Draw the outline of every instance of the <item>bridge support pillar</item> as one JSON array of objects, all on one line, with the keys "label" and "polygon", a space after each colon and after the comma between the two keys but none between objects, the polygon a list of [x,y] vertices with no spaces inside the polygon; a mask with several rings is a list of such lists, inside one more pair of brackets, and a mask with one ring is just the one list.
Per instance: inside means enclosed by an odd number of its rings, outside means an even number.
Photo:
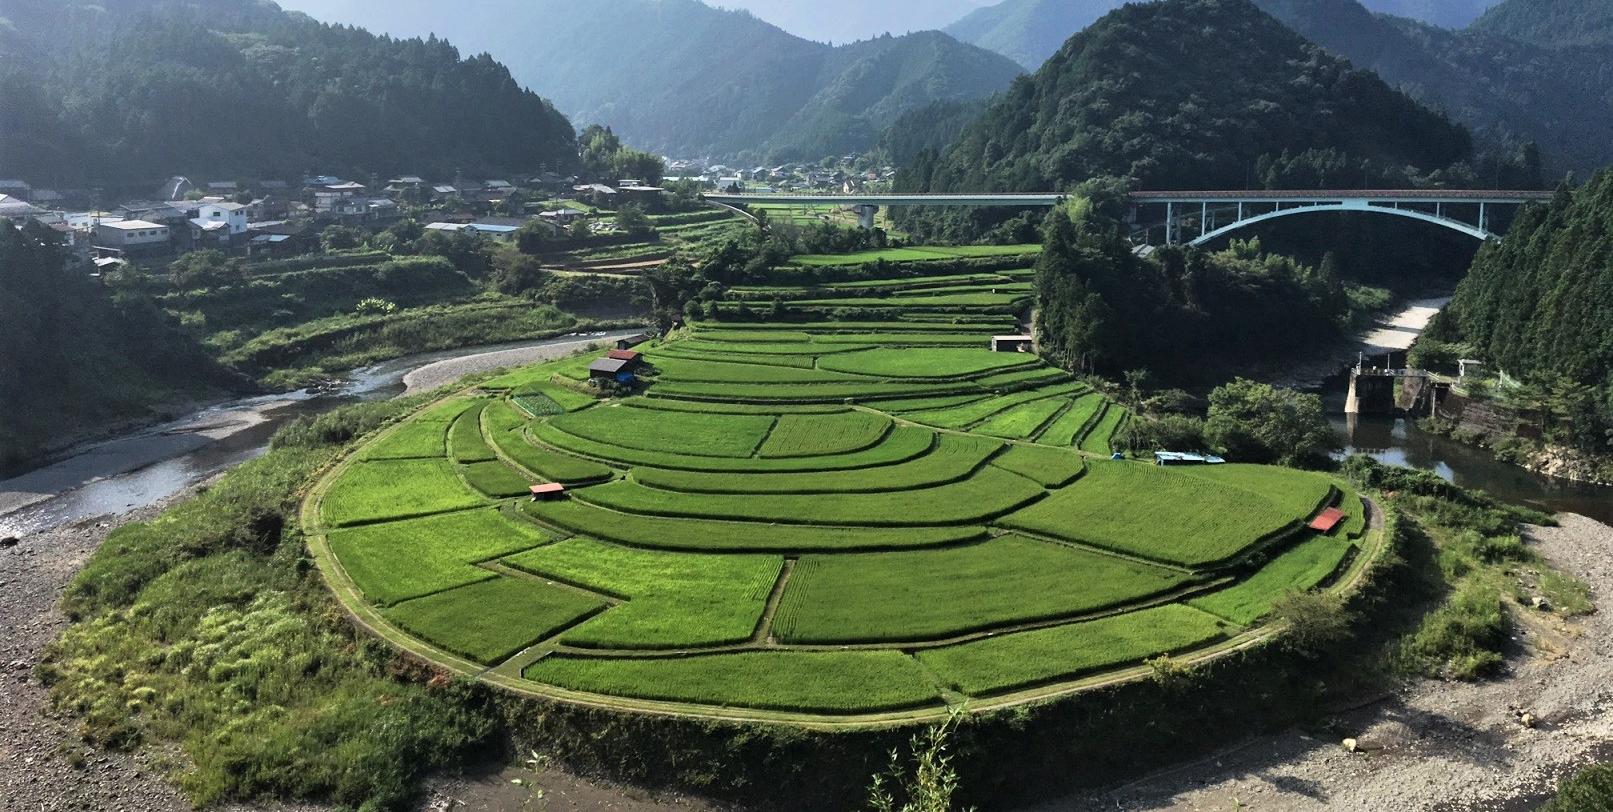
[{"label": "bridge support pillar", "polygon": [[875,219],[879,211],[879,206],[875,205],[859,205],[854,208],[857,213],[859,218],[859,227],[870,230],[875,227]]}]

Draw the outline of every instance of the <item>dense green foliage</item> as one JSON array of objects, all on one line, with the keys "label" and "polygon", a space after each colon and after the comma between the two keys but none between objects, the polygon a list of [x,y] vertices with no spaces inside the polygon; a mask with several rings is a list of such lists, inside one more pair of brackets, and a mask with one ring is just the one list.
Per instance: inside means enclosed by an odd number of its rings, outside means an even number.
[{"label": "dense green foliage", "polygon": [[0,464],[0,470],[27,460],[46,447],[62,443],[67,434],[92,423],[149,416],[155,404],[247,385],[245,381],[218,366],[175,322],[139,293],[112,291],[76,270],[68,270],[58,233],[36,224],[19,229],[0,221]]},{"label": "dense green foliage", "polygon": [[1613,7],[1600,0],[1508,0],[1490,9],[1473,26],[1474,30],[1504,36],[1550,48],[1585,45],[1606,46],[1613,43]]},{"label": "dense green foliage", "polygon": [[1613,215],[1613,173],[1601,173],[1581,189],[1561,192],[1549,205],[1532,207],[1521,216],[1507,240],[1485,247],[1448,308],[1429,329],[1430,339],[1467,342],[1480,359],[1546,393],[1530,412],[1538,413],[1550,438],[1590,451],[1613,451],[1613,267],[1608,258],[1613,242],[1607,227]]},{"label": "dense green foliage", "polygon": [[1019,81],[943,155],[917,161],[898,178],[904,191],[1000,190],[1015,191],[1063,190],[1095,176],[1129,177],[1146,188],[1224,188],[1400,184],[1468,158],[1471,146],[1467,133],[1444,118],[1421,107],[1374,76],[1322,52],[1244,0],[1169,0],[1125,6],[1074,37],[1033,76]]},{"label": "dense green foliage", "polygon": [[1592,812],[1613,807],[1613,764],[1600,764],[1586,768],[1559,785],[1557,794],[1551,801],[1541,808],[1540,812]]},{"label": "dense green foliage", "polygon": [[1046,246],[1037,265],[1038,320],[1036,326],[1041,353],[1067,369],[1113,373],[1145,367],[1171,379],[1203,379],[1206,370],[1224,369],[1228,363],[1247,362],[1248,356],[1288,357],[1336,339],[1353,321],[1355,303],[1347,286],[1327,269],[1305,266],[1285,257],[1263,253],[1259,242],[1237,242],[1222,252],[1167,247],[1146,258],[1135,255],[1119,224],[1100,211],[1084,211],[1055,210],[1046,223]]},{"label": "dense green foliage", "polygon": [[1235,460],[1246,462],[1278,462],[1285,465],[1317,464],[1338,447],[1338,440],[1326,416],[1319,396],[1271,386],[1239,378],[1211,392],[1204,434],[1207,445]]},{"label": "dense green foliage", "polygon": [[[1489,158],[1475,166],[1475,181],[1495,189],[1528,182],[1528,167],[1545,163],[1554,175],[1566,170],[1587,172],[1608,164],[1613,155],[1605,135],[1613,123],[1613,92],[1604,78],[1613,61],[1605,43],[1567,47],[1585,33],[1597,31],[1597,16],[1578,16],[1574,0],[1517,0],[1496,7],[1495,20],[1464,31],[1446,30],[1395,17],[1374,15],[1355,0],[1254,0],[1258,5],[1310,40],[1379,75],[1423,103],[1445,111],[1474,131],[1477,142],[1496,155],[1522,153],[1514,164],[1525,171],[1520,174]],[[1577,6],[1605,16],[1609,8],[1598,0],[1583,0]],[[1536,23],[1551,42],[1536,44],[1522,40],[1534,35]],[[1561,24],[1571,20],[1577,26],[1571,30]]]},{"label": "dense green foliage", "polygon": [[0,162],[42,182],[155,184],[168,175],[198,173],[226,177],[299,178],[311,168],[354,174],[410,171],[428,174],[570,167],[576,163],[575,135],[569,123],[550,104],[516,83],[504,67],[486,55],[464,60],[453,46],[439,39],[395,41],[356,29],[323,25],[267,3],[227,0],[208,4],[205,13],[190,4],[168,0],[133,0],[108,4],[19,0],[7,4],[6,16],[22,37],[35,43],[36,59],[0,60],[0,95],[7,99],[7,114],[0,122]]}]

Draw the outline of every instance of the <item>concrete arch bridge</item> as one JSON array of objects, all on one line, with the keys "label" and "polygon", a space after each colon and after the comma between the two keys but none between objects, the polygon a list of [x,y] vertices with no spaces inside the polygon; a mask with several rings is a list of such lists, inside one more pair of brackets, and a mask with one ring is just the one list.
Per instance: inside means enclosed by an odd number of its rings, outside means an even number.
[{"label": "concrete arch bridge", "polygon": [[[1298,215],[1329,212],[1373,213],[1416,220],[1448,228],[1482,241],[1499,237],[1498,224],[1510,223],[1510,215],[1525,203],[1550,199],[1554,192],[1525,190],[1258,190],[1254,191],[1171,191],[1135,192],[1128,195],[1134,240],[1141,245],[1178,244],[1203,245],[1257,223]],[[880,207],[921,206],[997,206],[1021,208],[1057,206],[1066,196],[1052,193],[871,194],[812,195],[767,193],[757,194],[706,194],[705,201],[729,205],[770,204],[841,206],[857,211],[863,228],[871,228]]]}]

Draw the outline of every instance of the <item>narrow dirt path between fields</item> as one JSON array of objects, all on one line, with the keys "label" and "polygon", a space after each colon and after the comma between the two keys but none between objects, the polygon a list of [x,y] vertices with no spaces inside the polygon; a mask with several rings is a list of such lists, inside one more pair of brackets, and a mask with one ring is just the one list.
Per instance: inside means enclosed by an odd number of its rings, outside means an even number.
[{"label": "narrow dirt path between fields", "polygon": [[[1077,794],[1035,806],[1033,810],[1314,810],[1335,808],[1451,811],[1534,809],[1563,776],[1594,760],[1613,760],[1613,605],[1613,528],[1582,516],[1562,514],[1559,527],[1530,529],[1528,536],[1552,564],[1587,581],[1605,611],[1570,622],[1533,612],[1519,622],[1518,649],[1506,677],[1477,685],[1421,681],[1377,704],[1339,714],[1333,721],[1341,736],[1321,738],[1295,730],[1242,742],[1212,756],[1106,792]],[[1357,739],[1357,752],[1348,752],[1341,744],[1345,736]]]}]

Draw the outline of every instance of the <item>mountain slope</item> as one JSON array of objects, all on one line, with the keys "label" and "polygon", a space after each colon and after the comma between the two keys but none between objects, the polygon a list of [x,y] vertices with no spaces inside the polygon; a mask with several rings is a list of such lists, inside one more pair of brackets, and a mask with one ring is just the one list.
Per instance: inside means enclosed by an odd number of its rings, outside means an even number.
[{"label": "mountain slope", "polygon": [[1473,25],[1473,30],[1513,38],[1549,48],[1579,45],[1613,45],[1613,4],[1603,0],[1507,0],[1490,10]]},{"label": "mountain slope", "polygon": [[7,100],[20,99],[21,115],[0,116],[0,163],[45,183],[151,183],[176,173],[229,177],[293,177],[312,169],[331,172],[481,172],[570,166],[576,159],[575,136],[569,122],[544,100],[518,86],[503,66],[484,56],[465,60],[444,40],[395,41],[348,28],[326,26],[254,0],[212,0],[204,13],[183,0],[131,0],[102,6],[83,0],[8,0],[5,14],[35,56],[0,65]]},{"label": "mountain slope", "polygon": [[955,38],[1010,57],[1028,69],[1035,70],[1058,50],[1069,36],[1085,28],[1104,14],[1121,6],[1127,0],[1005,0],[1000,4],[976,10],[943,30]]},{"label": "mountain slope", "polygon": [[1410,19],[1449,29],[1459,29],[1467,26],[1500,0],[1364,0],[1364,4],[1372,11]]},{"label": "mountain slope", "polygon": [[816,159],[831,153],[867,148],[899,113],[937,101],[987,97],[1005,88],[1022,70],[1007,58],[932,32],[874,39],[835,48],[793,36],[746,13],[715,9],[694,0],[592,0],[582,3],[559,0],[480,0],[444,15],[437,0],[335,0],[311,9],[323,18],[355,21],[414,36],[431,30],[503,59],[521,82],[549,96],[579,124],[605,123],[630,144],[670,154]]},{"label": "mountain slope", "polygon": [[1074,37],[1033,76],[1017,82],[931,167],[917,167],[900,178],[904,188],[943,191],[956,189],[1057,190],[1099,175],[1129,177],[1147,188],[1245,188],[1251,185],[1405,182],[1405,166],[1431,171],[1468,158],[1471,147],[1467,132],[1387,86],[1380,79],[1320,51],[1245,0],[1169,0],[1124,6]]},{"label": "mountain slope", "polygon": [[[1477,30],[1456,32],[1373,14],[1354,0],[1255,0],[1262,8],[1312,41],[1371,70],[1425,104],[1442,109],[1471,128],[1480,142],[1495,146],[1514,146],[1527,140],[1538,144],[1550,169],[1588,171],[1613,161],[1613,145],[1605,136],[1613,127],[1613,51],[1591,47],[1548,49]],[[1536,0],[1526,8],[1539,8]]]},{"label": "mountain slope", "polygon": [[1573,444],[1587,451],[1613,453],[1613,263],[1613,239],[1607,225],[1613,218],[1613,172],[1601,172],[1580,189],[1561,192],[1549,206],[1533,206],[1520,216],[1504,241],[1487,245],[1478,256],[1451,303],[1431,327],[1434,338],[1470,342],[1476,357],[1523,380],[1549,384],[1553,412],[1568,425]]}]

